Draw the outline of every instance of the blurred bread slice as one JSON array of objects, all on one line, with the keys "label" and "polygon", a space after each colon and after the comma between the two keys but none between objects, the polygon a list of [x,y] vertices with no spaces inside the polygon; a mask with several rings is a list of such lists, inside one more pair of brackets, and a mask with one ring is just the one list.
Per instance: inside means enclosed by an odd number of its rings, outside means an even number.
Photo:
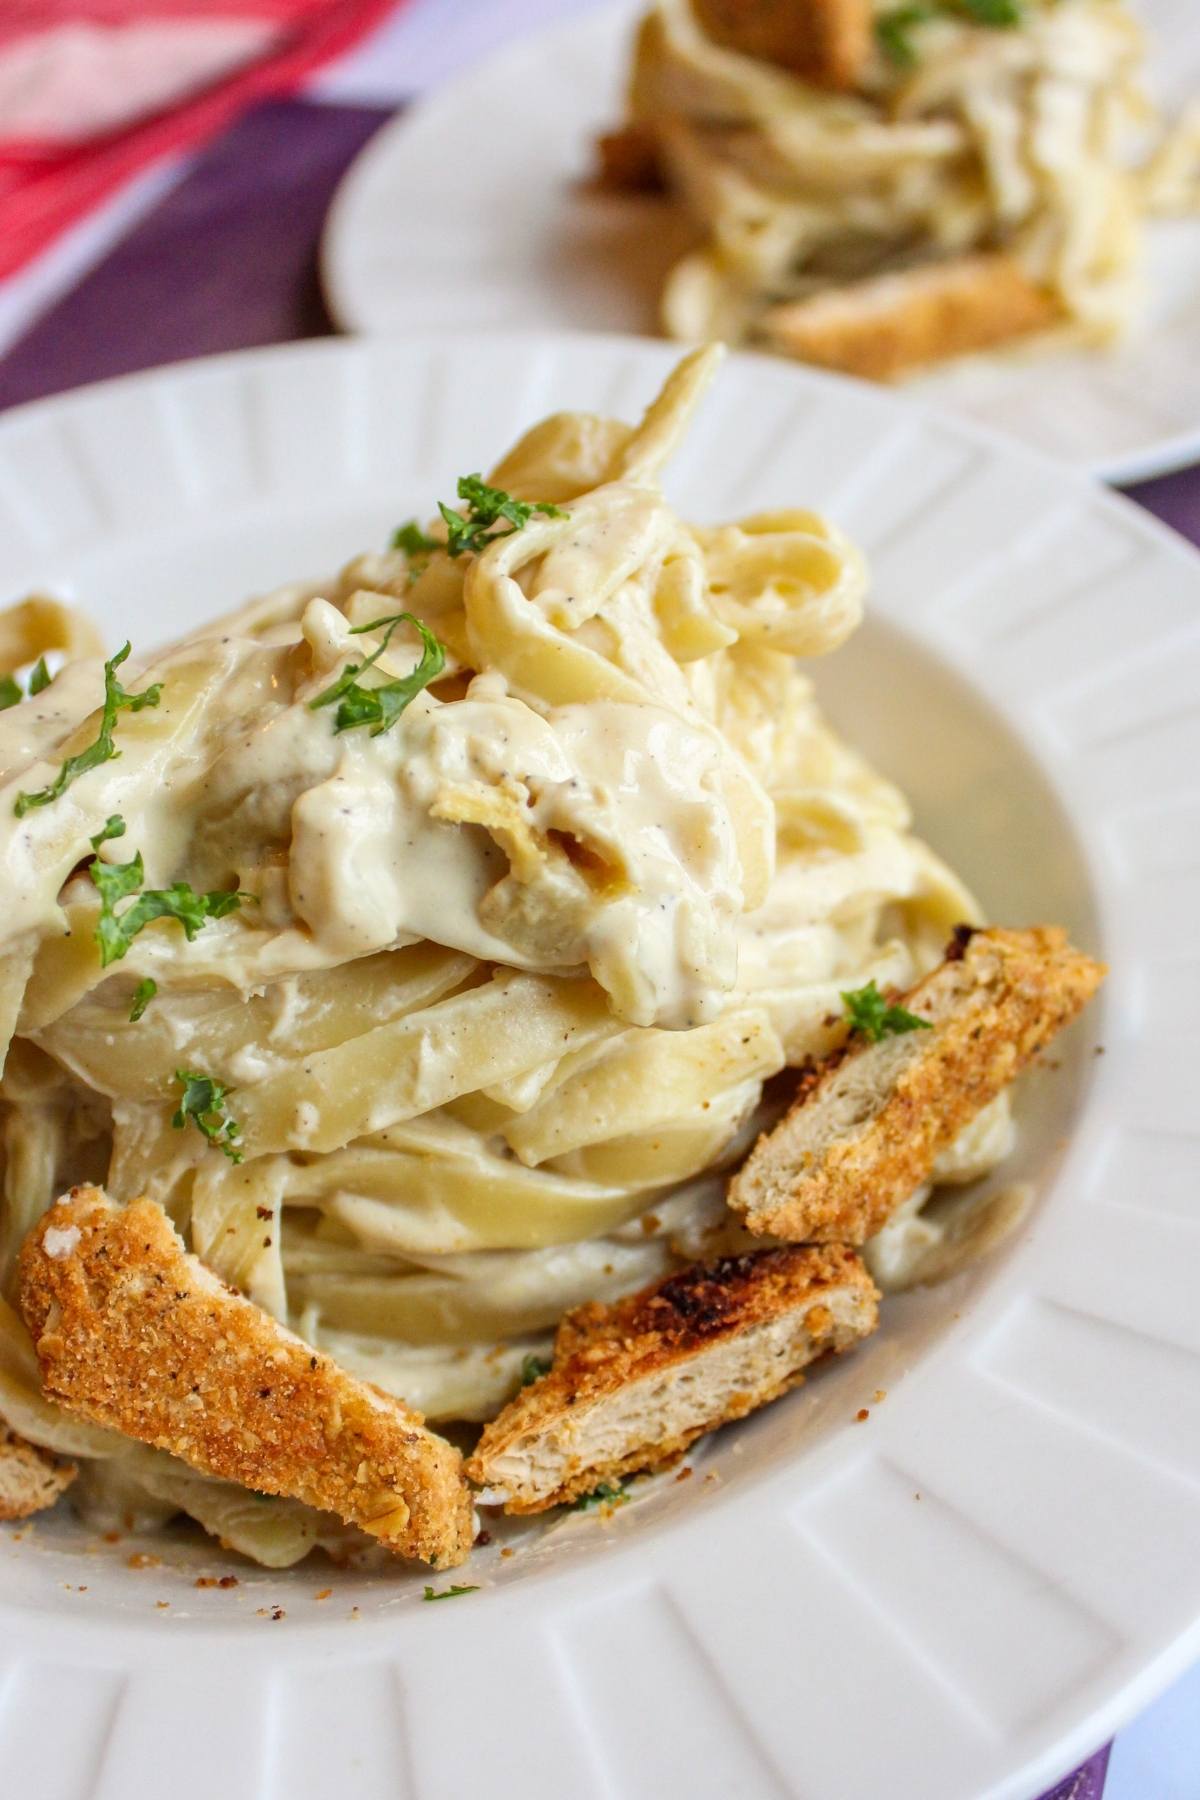
[{"label": "blurred bread slice", "polygon": [[19,1259],[19,1306],[35,1345],[45,1393],[69,1411],[174,1454],[192,1466],[267,1494],[290,1495],[362,1528],[395,1552],[446,1567],[465,1560],[473,1538],[473,1511],[458,1452],[399,1401],[349,1374],[222,1283],[184,1246],[161,1207],[144,1199],[119,1208],[95,1187],[79,1187],[60,1199],[28,1236]]},{"label": "blurred bread slice", "polygon": [[878,1294],[859,1257],[838,1246],[806,1249],[786,1246],[685,1268],[665,1281],[612,1305],[589,1304],[567,1315],[559,1327],[551,1370],[520,1393],[484,1431],[466,1471],[475,1482],[504,1494],[507,1513],[535,1513],[595,1491],[598,1485],[669,1462],[702,1435],[767,1403],[800,1382],[802,1369],[823,1353],[844,1351],[875,1329]]},{"label": "blurred bread slice", "polygon": [[1062,321],[1062,308],[1051,293],[1033,281],[1013,256],[988,252],[915,267],[897,273],[883,274],[772,307],[758,323],[758,332],[766,347],[815,365],[883,382],[929,365],[996,346],[1049,328]]},{"label": "blurred bread slice", "polygon": [[873,1042],[856,1037],[803,1079],[798,1096],[783,1119],[760,1139],[730,1181],[727,1201],[752,1231],[789,1240],[862,1244],[880,1230],[900,1205],[931,1175],[935,1160],[971,1121],[1080,1011],[1104,979],[1105,967],[1071,946],[1062,928],[981,929],[961,928],[944,962],[902,997],[902,1005],[932,1026]]},{"label": "blurred bread slice", "polygon": [[27,1442],[0,1421],[0,1521],[20,1520],[53,1506],[76,1478],[76,1467]]}]

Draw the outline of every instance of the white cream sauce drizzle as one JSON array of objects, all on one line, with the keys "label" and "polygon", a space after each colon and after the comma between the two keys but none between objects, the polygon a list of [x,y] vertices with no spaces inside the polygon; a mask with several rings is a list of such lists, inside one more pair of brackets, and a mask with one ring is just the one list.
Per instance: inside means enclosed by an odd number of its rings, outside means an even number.
[{"label": "white cream sauce drizzle", "polygon": [[[186,732],[144,742],[117,722],[119,758],[81,777],[51,806],[14,818],[15,793],[54,777],[58,745],[100,696],[96,668],[67,670],[42,696],[0,717],[0,758],[10,777],[0,796],[0,871],[8,898],[5,931],[57,928],[61,883],[91,852],[88,840],[112,811],[126,817],[127,834],[103,849],[116,862],[144,852],[147,886],[183,878],[198,888],[252,880],[267,850],[282,866],[283,881],[263,885],[262,904],[202,933],[191,946],[177,930],[154,931],[153,960],[166,974],[211,961],[219,931],[229,977],[248,987],[269,973],[339,961],[424,938],[505,965],[538,972],[592,971],[625,1021],[684,1028],[716,1016],[736,978],[736,926],[745,904],[732,801],[721,771],[730,754],[707,724],[665,705],[607,700],[535,710],[494,671],[475,677],[460,700],[420,693],[389,731],[374,738],[363,728],[335,734],[333,710],[308,704],[369,641],[349,635],[344,614],[317,598],[306,607],[299,644],[210,639],[169,654],[136,682],[162,681],[165,710],[181,666],[206,658],[213,697]],[[398,634],[379,668],[395,676],[414,666],[417,649]],[[575,542],[558,562],[573,588],[586,572],[584,548]]]}]

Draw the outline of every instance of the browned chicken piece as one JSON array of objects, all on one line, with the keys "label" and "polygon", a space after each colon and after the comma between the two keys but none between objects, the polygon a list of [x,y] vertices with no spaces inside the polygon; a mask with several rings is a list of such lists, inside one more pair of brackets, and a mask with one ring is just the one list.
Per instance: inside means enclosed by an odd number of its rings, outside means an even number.
[{"label": "browned chicken piece", "polygon": [[856,87],[872,49],[873,15],[871,0],[693,0],[693,8],[703,29],[714,42],[753,58],[776,64],[821,87],[840,91]]},{"label": "browned chicken piece", "polygon": [[876,1327],[878,1294],[858,1256],[840,1247],[806,1248],[787,1246],[686,1268],[664,1281],[610,1306],[592,1302],[567,1315],[559,1326],[551,1371],[520,1392],[484,1431],[466,1472],[480,1485],[504,1494],[507,1513],[534,1513],[593,1492],[599,1485],[670,1462],[703,1434],[754,1411],[799,1383],[804,1367],[825,1353],[845,1351]]},{"label": "browned chicken piece", "polygon": [[342,1518],[378,1538],[389,1550],[447,1568],[465,1560],[473,1538],[473,1511],[458,1452],[397,1399],[349,1374],[222,1283],[186,1249],[161,1207],[144,1199],[120,1208],[95,1187],[79,1187],[60,1199],[27,1238],[19,1260],[19,1306],[34,1341],[46,1394],[69,1411],[174,1454],[195,1468],[267,1494],[289,1495]]},{"label": "browned chicken piece", "polygon": [[598,184],[604,188],[627,192],[653,193],[662,191],[665,184],[661,158],[655,134],[649,126],[638,123],[630,123],[614,131],[601,134],[596,141],[598,165],[596,173]]},{"label": "browned chicken piece", "polygon": [[982,253],[876,276],[774,306],[761,319],[758,333],[767,347],[805,362],[879,381],[891,380],[930,364],[1000,345],[1046,329],[1061,321],[1063,308],[1049,291],[1035,283],[1013,257],[1000,253]]},{"label": "browned chicken piece", "polygon": [[0,1521],[20,1520],[53,1506],[75,1479],[77,1470],[74,1464],[63,1461],[23,1439],[0,1421]]},{"label": "browned chicken piece", "polygon": [[901,1005],[930,1025],[872,1042],[856,1037],[803,1079],[799,1094],[782,1121],[762,1136],[729,1182],[728,1203],[752,1231],[794,1241],[863,1244],[932,1173],[935,1159],[979,1112],[1079,1013],[1104,979],[1105,967],[1071,946],[1062,928],[977,929],[962,927],[942,964],[902,997]]}]

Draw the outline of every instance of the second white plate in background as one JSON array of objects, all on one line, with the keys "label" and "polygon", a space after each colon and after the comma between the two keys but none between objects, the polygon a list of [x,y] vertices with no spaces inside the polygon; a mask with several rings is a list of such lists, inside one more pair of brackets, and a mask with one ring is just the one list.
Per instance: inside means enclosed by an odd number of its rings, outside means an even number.
[{"label": "second white plate in background", "polygon": [[[657,298],[664,274],[685,242],[664,201],[586,191],[594,135],[620,119],[634,9],[626,3],[591,12],[495,53],[382,130],[352,167],[334,201],[322,250],[326,297],[337,321],[351,331],[392,333],[431,328],[564,328],[645,333],[657,330]],[[1200,219],[1156,221],[1149,231],[1148,303],[1134,338],[1112,354],[1066,350],[974,359],[911,384],[923,399],[1012,433],[1045,451],[1112,481],[1133,481],[1200,458]],[[1152,42],[1152,89],[1169,116],[1200,91],[1200,37],[1193,0],[1139,0]]]}]

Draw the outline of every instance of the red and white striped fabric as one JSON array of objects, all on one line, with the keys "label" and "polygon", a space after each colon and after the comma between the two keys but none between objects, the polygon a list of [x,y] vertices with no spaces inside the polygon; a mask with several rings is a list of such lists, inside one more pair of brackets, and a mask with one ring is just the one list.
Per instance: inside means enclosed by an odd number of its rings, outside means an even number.
[{"label": "red and white striped fabric", "polygon": [[145,165],[199,142],[253,101],[290,89],[349,46],[396,5],[396,0],[5,0],[0,7],[0,278],[12,273]]}]

